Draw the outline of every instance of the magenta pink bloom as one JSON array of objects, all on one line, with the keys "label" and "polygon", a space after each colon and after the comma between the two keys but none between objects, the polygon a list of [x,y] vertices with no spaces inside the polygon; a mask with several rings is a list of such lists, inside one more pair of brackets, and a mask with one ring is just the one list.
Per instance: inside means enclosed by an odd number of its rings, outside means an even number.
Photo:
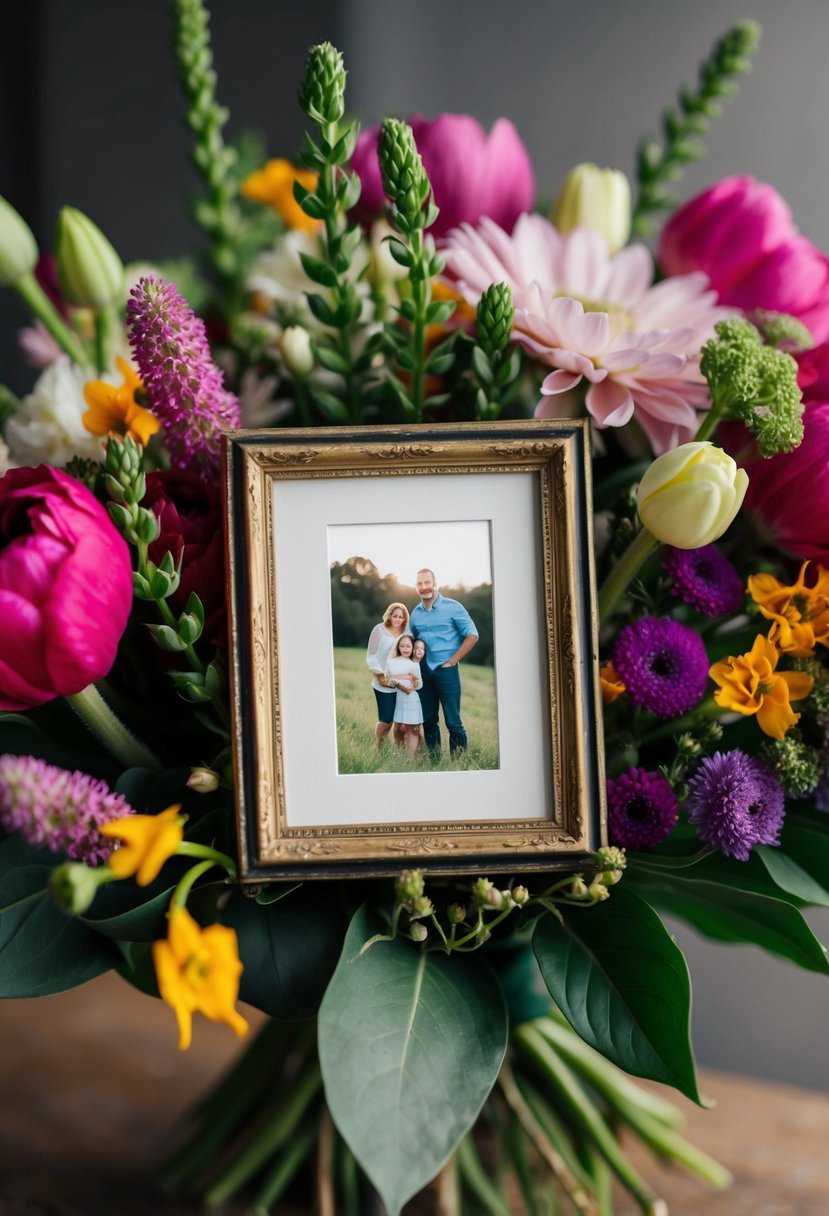
[{"label": "magenta pink bloom", "polygon": [[657,455],[694,437],[698,426],[697,412],[709,408],[708,388],[699,370],[700,348],[729,310],[718,308],[705,274],[680,275],[653,286],[653,262],[646,247],[633,244],[611,256],[603,236],[583,227],[563,236],[546,217],[522,214],[511,235],[486,218],[475,228],[465,224],[446,238],[447,272],[466,299],[474,305],[491,282],[506,282],[512,287],[516,309],[513,336],[551,369],[542,385],[543,400],[535,412],[538,417],[557,417],[556,397],[587,380],[586,407],[598,428],[621,427],[635,419]]},{"label": "magenta pink bloom", "polygon": [[0,710],[20,711],[78,691],[107,674],[111,667],[132,606],[132,573],[129,549],[102,506],[82,484],[64,472],[44,465],[34,468],[15,468],[0,479]]},{"label": "magenta pink bloom", "polygon": [[[816,559],[829,566],[829,402],[809,402],[803,414],[804,437],[799,447],[792,452],[780,454],[768,459],[758,457],[743,463],[750,480],[743,508],[758,521],[763,529],[784,551],[803,559]],[[733,450],[742,441],[730,435],[729,445]],[[747,437],[740,427],[742,438]]]},{"label": "magenta pink bloom", "polygon": [[219,473],[222,431],[239,426],[241,418],[238,399],[224,388],[222,373],[213,362],[203,322],[177,292],[173,284],[157,276],[146,276],[134,287],[127,303],[127,321],[131,346],[148,398],[149,407],[163,425],[165,439],[174,468],[190,470],[215,481]]},{"label": "magenta pink bloom", "polygon": [[[500,118],[488,134],[477,120],[467,115],[443,114],[432,121],[416,116],[409,120],[418,150],[431,183],[435,202],[441,212],[430,232],[438,239],[463,222],[475,223],[483,216],[489,217],[507,231],[511,231],[519,215],[534,208],[535,180],[529,156],[512,123]],[[351,166],[361,179],[362,191],[357,211],[362,222],[368,223],[384,213],[387,201],[383,191],[377,153],[378,127],[371,127],[359,136]]]},{"label": "magenta pink bloom", "polygon": [[707,274],[722,303],[750,311],[759,308],[793,314],[805,324],[818,343],[829,339],[829,258],[796,230],[787,204],[772,187],[741,175],[719,181],[678,210],[666,225],[659,243],[658,260],[666,275],[684,274],[700,270]]}]

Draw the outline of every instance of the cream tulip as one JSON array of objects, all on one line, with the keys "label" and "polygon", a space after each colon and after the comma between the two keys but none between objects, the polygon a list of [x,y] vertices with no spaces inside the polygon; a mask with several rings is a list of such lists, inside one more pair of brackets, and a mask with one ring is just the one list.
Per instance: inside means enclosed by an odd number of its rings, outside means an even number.
[{"label": "cream tulip", "polygon": [[602,169],[592,163],[581,163],[571,170],[561,188],[552,213],[553,224],[564,236],[578,227],[586,227],[605,236],[611,255],[622,248],[629,238],[631,225],[631,196],[629,181],[622,172],[608,168]]},{"label": "cream tulip", "polygon": [[640,517],[645,528],[660,541],[681,549],[696,549],[711,543],[724,533],[736,516],[742,504],[748,484],[748,476],[726,452],[709,441],[684,444],[658,457],[647,470],[639,484],[637,502]]}]

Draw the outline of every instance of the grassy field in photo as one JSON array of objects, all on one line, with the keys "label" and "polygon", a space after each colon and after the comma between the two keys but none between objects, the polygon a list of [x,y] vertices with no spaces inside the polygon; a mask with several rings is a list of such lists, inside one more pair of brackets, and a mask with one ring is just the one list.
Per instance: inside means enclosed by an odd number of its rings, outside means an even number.
[{"label": "grassy field in photo", "polygon": [[443,753],[439,762],[431,763],[424,745],[419,749],[413,761],[409,761],[405,748],[394,746],[389,735],[379,753],[374,747],[374,729],[377,721],[375,698],[365,660],[365,648],[334,648],[339,773],[402,772],[421,769],[425,771],[494,769],[498,767],[498,748],[494,668],[464,664],[461,669],[462,693],[461,716],[468,735],[469,747],[467,753],[456,761],[449,758],[448,737],[441,710],[440,721]]}]

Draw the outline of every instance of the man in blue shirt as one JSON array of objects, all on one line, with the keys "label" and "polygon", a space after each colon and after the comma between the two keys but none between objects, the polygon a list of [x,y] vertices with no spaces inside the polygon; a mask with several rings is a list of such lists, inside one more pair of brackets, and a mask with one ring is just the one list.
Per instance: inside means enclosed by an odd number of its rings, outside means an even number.
[{"label": "man in blue shirt", "polygon": [[440,753],[439,707],[443,708],[444,719],[449,733],[450,754],[455,758],[467,749],[467,735],[460,716],[461,685],[458,665],[478,641],[478,633],[469,613],[458,601],[444,597],[439,593],[434,572],[425,567],[417,572],[416,587],[422,601],[411,611],[410,628],[415,638],[422,639],[426,647],[425,658],[421,666],[423,684],[420,693],[424,717],[424,734],[426,745],[433,757]]}]

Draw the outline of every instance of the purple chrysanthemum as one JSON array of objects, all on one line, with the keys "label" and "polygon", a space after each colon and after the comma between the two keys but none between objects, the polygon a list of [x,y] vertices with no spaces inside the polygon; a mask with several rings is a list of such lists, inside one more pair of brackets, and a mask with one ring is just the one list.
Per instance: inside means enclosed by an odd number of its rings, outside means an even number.
[{"label": "purple chrysanthemum", "polygon": [[609,836],[612,843],[624,848],[635,849],[653,848],[667,838],[678,820],[677,799],[667,778],[660,772],[652,772],[639,768],[631,768],[618,777],[607,781]]},{"label": "purple chrysanthemum", "polygon": [[713,545],[707,545],[697,549],[685,550],[669,547],[662,567],[673,580],[673,594],[680,597],[700,613],[710,617],[737,612],[742,605],[744,593],[743,580],[731,562]]},{"label": "purple chrysanthemum", "polygon": [[126,307],[130,343],[147,395],[150,408],[162,423],[173,467],[190,470],[212,479],[218,475],[220,457],[220,432],[240,425],[239,400],[224,388],[222,373],[213,363],[204,325],[171,283],[156,275],[141,278],[132,291]]},{"label": "purple chrysanthemum", "polygon": [[123,796],[110,790],[106,783],[81,772],[64,770],[31,756],[7,755],[0,756],[0,825],[7,832],[19,832],[28,843],[92,865],[103,863],[109,858],[114,845],[97,831],[101,825],[133,814],[132,809]]},{"label": "purple chrysanthemum", "polygon": [[681,715],[697,704],[703,694],[707,680],[709,664],[704,645],[698,634],[688,627],[669,618],[645,617],[624,627],[618,635],[613,659],[614,665],[632,701],[661,718],[669,718]]},{"label": "purple chrysanthemum", "polygon": [[689,792],[686,804],[690,822],[696,826],[701,839],[711,846],[720,848],[723,854],[743,861],[748,860],[751,848],[756,844],[778,845],[785,811],[783,790],[773,773],[764,763],[738,749],[725,753],[718,752],[703,759],[689,783]]}]

